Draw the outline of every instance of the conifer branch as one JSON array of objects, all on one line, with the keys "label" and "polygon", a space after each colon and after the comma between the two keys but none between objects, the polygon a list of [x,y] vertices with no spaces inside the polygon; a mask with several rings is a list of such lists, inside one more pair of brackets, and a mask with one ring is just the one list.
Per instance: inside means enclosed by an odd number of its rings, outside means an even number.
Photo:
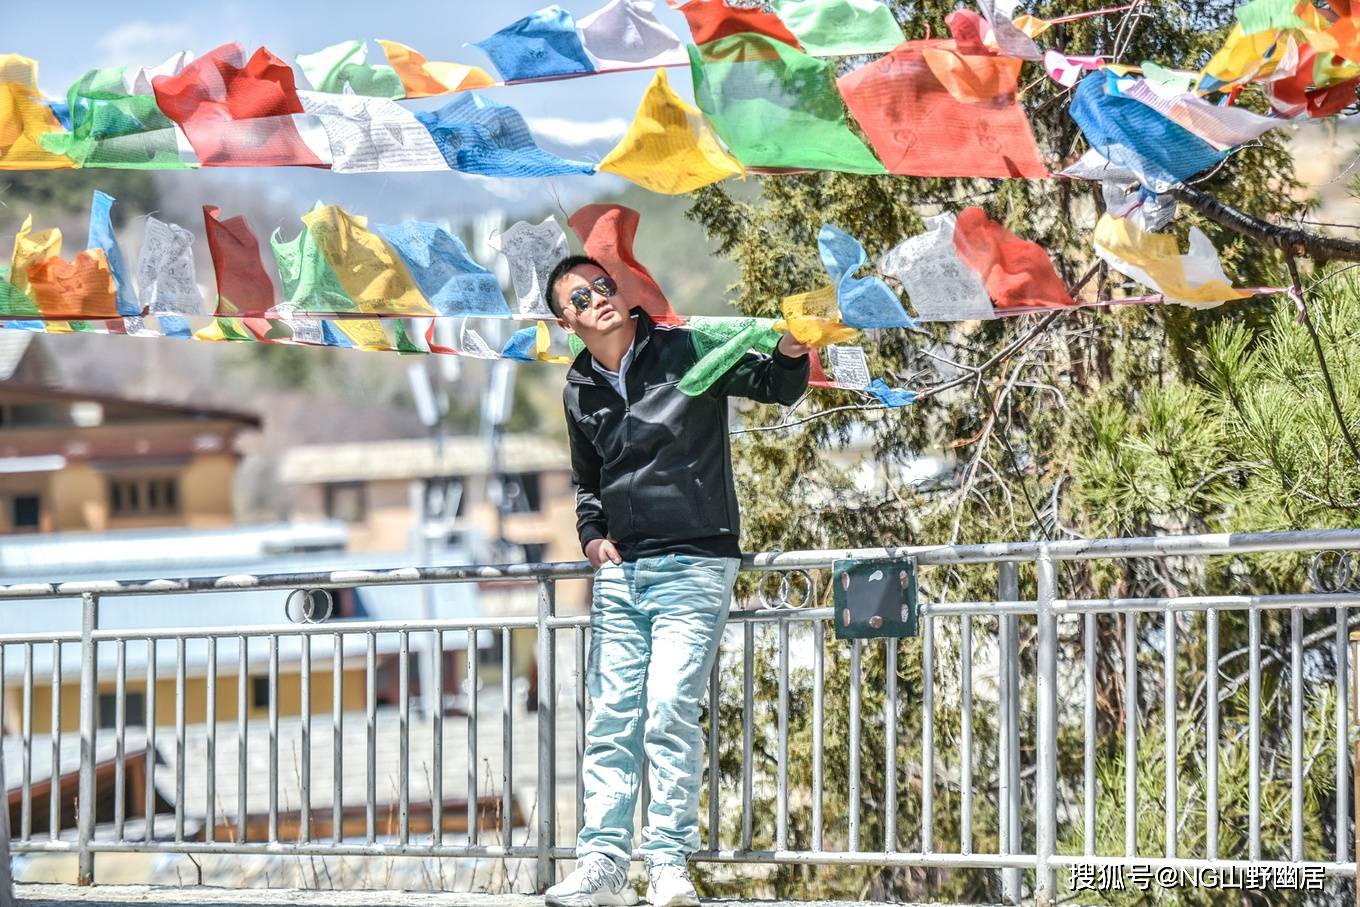
[{"label": "conifer branch", "polygon": [[1290,294],[1295,299],[1301,320],[1310,335],[1332,410],[1340,428],[1343,437],[1360,468],[1360,447],[1352,435],[1341,407],[1319,335],[1311,319],[1296,261],[1292,255],[1286,254],[1286,260],[1292,283]]}]

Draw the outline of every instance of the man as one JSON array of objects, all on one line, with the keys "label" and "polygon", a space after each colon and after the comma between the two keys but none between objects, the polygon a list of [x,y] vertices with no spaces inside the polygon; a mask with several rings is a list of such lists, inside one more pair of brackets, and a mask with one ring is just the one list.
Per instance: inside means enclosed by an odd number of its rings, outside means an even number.
[{"label": "man", "polygon": [[645,755],[650,764],[651,802],[641,844],[649,875],[647,901],[659,907],[699,904],[685,864],[698,845],[698,804],[702,757],[700,706],[716,654],[740,561],[738,508],[731,469],[726,406],[729,395],[789,406],[803,393],[809,377],[808,348],[784,334],[772,358],[750,352],[702,396],[688,397],[676,385],[698,358],[688,329],[656,324],[641,308],[632,309],[609,274],[592,258],[574,255],[557,264],[545,284],[546,301],[564,329],[575,333],[586,345],[569,370],[564,393],[581,545],[595,571],[587,675],[592,704],[583,761],[584,823],[578,839],[576,871],[546,892],[548,905],[632,905],[638,900],[627,879],[633,816]]}]

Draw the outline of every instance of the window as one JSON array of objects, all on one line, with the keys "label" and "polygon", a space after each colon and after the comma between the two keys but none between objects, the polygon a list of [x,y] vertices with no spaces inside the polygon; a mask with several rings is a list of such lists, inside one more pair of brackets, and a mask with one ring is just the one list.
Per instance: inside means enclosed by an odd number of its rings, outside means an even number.
[{"label": "window", "polygon": [[520,473],[505,475],[503,486],[507,511],[512,513],[539,512],[542,506],[540,477],[539,473]]},{"label": "window", "polygon": [[367,514],[367,486],[362,483],[333,483],[325,486],[325,510],[328,517],[353,523],[364,522]]},{"label": "window", "polygon": [[[125,726],[144,726],[146,721],[145,716],[145,695],[140,692],[126,692],[125,697]],[[117,706],[117,693],[100,693],[98,704],[99,728],[116,728]]]},{"label": "window", "polygon": [[268,708],[270,700],[270,679],[266,676],[264,677],[251,677],[252,705],[256,708]]},{"label": "window", "polygon": [[462,477],[437,477],[427,479],[424,484],[425,517],[430,520],[451,519],[462,517],[464,508],[464,483]]},{"label": "window", "polygon": [[109,498],[111,515],[117,517],[128,517],[175,514],[179,512],[178,489],[178,477],[157,476],[153,477],[122,477],[109,479]]},{"label": "window", "polygon": [[11,502],[11,527],[15,532],[30,531],[35,531],[40,528],[41,506],[41,499],[39,495],[33,494],[20,494],[12,497]]}]

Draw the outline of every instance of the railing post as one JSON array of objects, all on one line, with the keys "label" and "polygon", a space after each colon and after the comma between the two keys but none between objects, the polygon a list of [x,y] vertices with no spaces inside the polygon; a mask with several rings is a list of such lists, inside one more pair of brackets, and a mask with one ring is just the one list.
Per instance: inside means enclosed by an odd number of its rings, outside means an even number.
[{"label": "railing post", "polygon": [[1037,612],[1036,739],[1036,870],[1035,899],[1036,907],[1049,907],[1056,903],[1056,880],[1051,863],[1056,844],[1057,762],[1056,756],[1057,728],[1056,652],[1057,648],[1057,620],[1053,608],[1055,593],[1055,569],[1046,544],[1041,544],[1037,568]]},{"label": "railing post", "polygon": [[537,654],[538,704],[538,811],[539,817],[536,877],[537,889],[540,893],[555,883],[555,866],[552,850],[556,842],[556,810],[555,779],[556,765],[555,720],[556,684],[554,632],[547,622],[555,613],[555,584],[550,578],[540,577],[538,583]]},{"label": "railing post", "polygon": [[[96,644],[93,635],[98,623],[98,594],[90,592],[82,593],[80,697],[80,753],[78,794],[77,839],[78,852],[77,885],[88,886],[94,884],[94,855],[89,848],[93,835],[96,817],[95,766],[95,751],[97,684]],[[60,650],[58,646],[53,656],[60,659]]]},{"label": "railing post", "polygon": [[[8,801],[0,811],[0,907],[14,907],[15,901],[10,864],[10,853],[9,846],[10,834]],[[3,766],[3,759],[0,759],[0,791],[7,791]],[[4,729],[0,727],[0,734]]]},{"label": "railing post", "polygon": [[[999,811],[1001,854],[1021,852],[1020,837],[1019,741],[1018,617],[1006,613],[999,618],[999,670],[998,735]],[[1002,602],[1018,600],[1018,568],[1014,562],[1003,562],[998,565],[998,582],[997,601]],[[1021,903],[1021,877],[1019,869],[1010,868],[1001,870],[1003,903],[1016,906]]]}]

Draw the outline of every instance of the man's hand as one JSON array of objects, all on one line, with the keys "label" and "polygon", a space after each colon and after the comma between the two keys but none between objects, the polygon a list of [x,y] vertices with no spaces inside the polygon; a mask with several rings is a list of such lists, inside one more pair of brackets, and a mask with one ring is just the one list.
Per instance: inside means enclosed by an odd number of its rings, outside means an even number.
[{"label": "man's hand", "polygon": [[598,569],[606,562],[618,564],[622,561],[614,542],[608,539],[594,539],[585,546],[585,554],[593,569]]},{"label": "man's hand", "polygon": [[784,333],[780,338],[777,349],[784,355],[791,358],[798,358],[806,355],[811,351],[812,346],[800,343],[791,333]]}]

